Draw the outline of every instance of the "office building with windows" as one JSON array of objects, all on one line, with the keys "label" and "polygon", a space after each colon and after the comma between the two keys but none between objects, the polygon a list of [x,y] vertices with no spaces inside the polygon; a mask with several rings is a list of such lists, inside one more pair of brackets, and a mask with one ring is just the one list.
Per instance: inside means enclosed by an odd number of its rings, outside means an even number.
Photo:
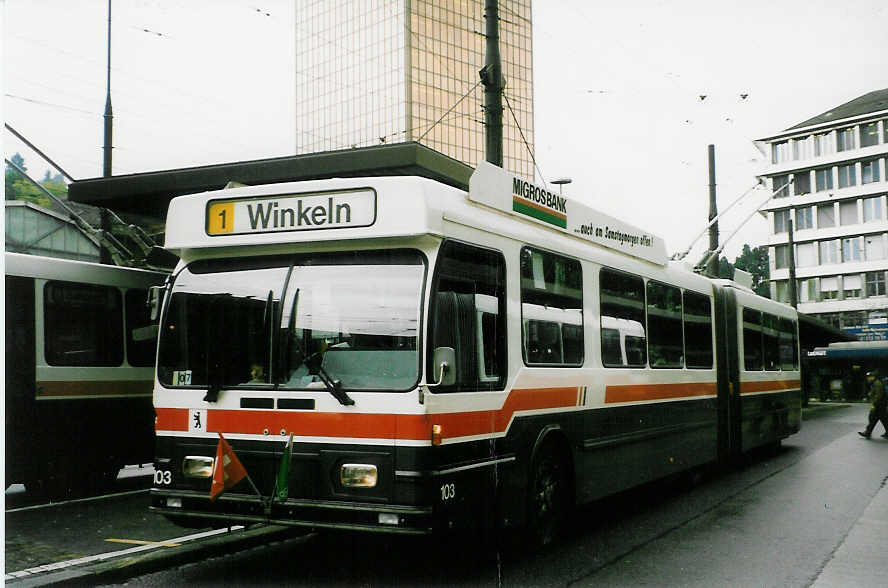
[{"label": "office building with windows", "polygon": [[[478,71],[484,66],[485,36],[484,0],[380,0],[373,2],[346,0],[297,0],[295,45],[296,91],[296,153],[327,151],[409,141],[418,142],[472,166],[484,158],[483,90]],[[503,114],[504,168],[523,177],[533,178],[533,128],[531,26],[531,0],[500,0],[500,49],[506,82]]]},{"label": "office building with windows", "polygon": [[770,225],[769,249],[772,298],[789,302],[789,220],[793,221],[793,253],[795,261],[799,310],[864,339],[888,339],[888,206],[888,88],[866,94],[774,135],[755,142],[771,157],[765,176],[777,195],[765,206]]}]

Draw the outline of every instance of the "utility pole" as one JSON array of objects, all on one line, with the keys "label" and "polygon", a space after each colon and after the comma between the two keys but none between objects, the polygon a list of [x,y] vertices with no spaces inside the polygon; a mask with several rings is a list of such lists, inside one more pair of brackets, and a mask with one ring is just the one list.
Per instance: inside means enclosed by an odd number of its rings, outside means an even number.
[{"label": "utility pole", "polygon": [[796,271],[794,255],[794,244],[793,221],[790,217],[787,222],[788,230],[788,251],[789,273],[789,291],[790,303],[793,308],[797,308],[798,304],[797,288],[796,283]]},{"label": "utility pole", "polygon": [[[716,194],[715,169],[715,159],[714,144],[709,144],[708,150],[709,190],[709,220],[713,221],[718,215],[717,211]],[[717,251],[719,244],[719,239],[718,224],[717,221],[712,223],[709,229],[709,251]],[[719,260],[719,256],[715,255],[709,262],[707,271],[711,277],[718,277]]]},{"label": "utility pole", "polygon": [[111,77],[111,0],[108,0],[107,41],[107,84],[106,99],[104,115],[104,140],[103,153],[104,157],[103,166],[103,177],[110,177],[112,174],[112,134],[113,116],[111,98],[111,89],[110,85]]},{"label": "utility pole", "polygon": [[502,94],[504,87],[501,59],[499,48],[498,5],[497,0],[485,0],[486,29],[485,27],[486,41],[485,64],[479,73],[484,87],[484,99],[486,154],[486,161],[498,166],[503,167],[503,115]]}]

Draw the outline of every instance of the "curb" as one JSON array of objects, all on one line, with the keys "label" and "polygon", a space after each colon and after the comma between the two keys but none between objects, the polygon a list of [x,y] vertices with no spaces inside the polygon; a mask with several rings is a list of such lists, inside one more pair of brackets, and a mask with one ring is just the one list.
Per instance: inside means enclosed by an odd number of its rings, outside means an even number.
[{"label": "curb", "polygon": [[25,577],[19,580],[9,581],[5,584],[19,587],[88,585],[105,584],[125,581],[130,578],[213,557],[237,552],[273,542],[296,538],[306,539],[313,535],[308,529],[274,525],[235,531],[205,540],[151,552],[141,555],[106,561],[81,568],[75,568],[48,574]]},{"label": "curb", "polygon": [[802,408],[802,420],[806,420],[824,413],[840,409],[845,409],[854,405],[852,403],[840,402],[821,403],[819,402],[809,402],[808,406]]}]

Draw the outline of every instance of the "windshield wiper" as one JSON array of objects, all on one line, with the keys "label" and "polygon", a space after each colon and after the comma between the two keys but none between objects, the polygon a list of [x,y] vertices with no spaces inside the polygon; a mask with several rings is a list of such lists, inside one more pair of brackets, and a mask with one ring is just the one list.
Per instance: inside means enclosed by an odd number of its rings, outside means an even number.
[{"label": "windshield wiper", "polygon": [[295,340],[299,349],[300,361],[294,366],[286,366],[286,373],[299,368],[303,363],[307,367],[310,375],[315,375],[325,386],[332,396],[345,406],[355,405],[355,401],[342,389],[341,381],[332,379],[322,365],[323,357],[323,352],[317,352],[307,356],[302,346],[294,336],[296,315],[300,290],[298,287],[294,293],[287,330],[287,359],[291,356],[291,345]]}]

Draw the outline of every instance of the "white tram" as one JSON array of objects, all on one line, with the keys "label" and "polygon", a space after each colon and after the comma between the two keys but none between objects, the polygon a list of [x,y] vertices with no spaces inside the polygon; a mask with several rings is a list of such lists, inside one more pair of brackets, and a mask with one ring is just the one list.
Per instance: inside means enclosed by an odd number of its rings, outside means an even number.
[{"label": "white tram", "polygon": [[5,320],[6,484],[25,483],[27,490],[55,498],[77,495],[106,486],[115,479],[123,464],[150,463],[153,451],[153,415],[151,397],[157,337],[146,306],[148,287],[162,284],[167,274],[150,271],[15,253],[5,253]]},{"label": "white tram", "polygon": [[[711,280],[667,259],[662,239],[481,163],[467,192],[419,177],[365,177],[243,187],[176,198],[170,203],[165,246],[181,256],[164,300],[154,397],[157,440],[152,509],[184,524],[255,522],[399,533],[426,533],[481,524],[528,527],[539,544],[552,540],[571,506],[700,465],[727,459],[758,446],[774,445],[799,430],[801,409],[796,312],[789,306],[767,300],[732,282]],[[209,493],[221,433],[251,477],[211,501]]]}]

